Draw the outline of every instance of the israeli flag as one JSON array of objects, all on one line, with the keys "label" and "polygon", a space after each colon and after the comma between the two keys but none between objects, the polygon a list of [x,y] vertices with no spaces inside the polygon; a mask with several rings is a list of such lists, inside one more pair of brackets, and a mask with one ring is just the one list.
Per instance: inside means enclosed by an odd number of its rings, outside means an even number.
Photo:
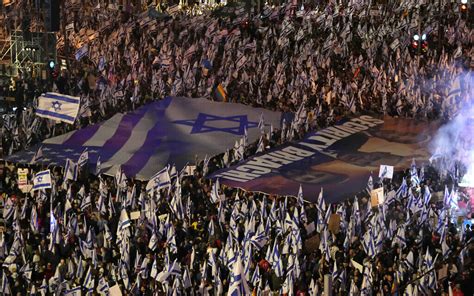
[{"label": "israeli flag", "polygon": [[89,157],[89,156],[88,152],[87,147],[82,153],[79,158],[77,163],[78,163],[79,166],[82,167],[88,163]]},{"label": "israeli flag", "polygon": [[50,170],[48,169],[49,170],[42,171],[36,174],[33,180],[33,188],[31,189],[35,190],[42,189],[51,188],[51,179]]},{"label": "israeli flag", "polygon": [[79,287],[75,287],[71,289],[66,291],[64,295],[67,296],[81,296],[82,294],[81,288],[82,288],[80,285]]},{"label": "israeli flag", "polygon": [[88,54],[88,46],[87,44],[83,46],[76,51],[75,55],[75,59],[78,61],[82,59],[82,58]]},{"label": "israeli flag", "polygon": [[71,180],[75,181],[77,180],[78,170],[78,165],[68,158],[66,161],[66,163],[64,173],[64,179],[67,180]]},{"label": "israeli flag", "polygon": [[53,234],[56,229],[57,229],[58,225],[58,223],[54,215],[53,211],[51,211],[50,218],[50,232]]},{"label": "israeli flag", "polygon": [[53,120],[65,122],[73,125],[79,111],[80,103],[80,98],[56,93],[49,92],[40,96],[38,99],[38,106],[36,110],[36,114],[40,117],[48,118]]},{"label": "israeli flag", "polygon": [[147,192],[150,193],[154,191],[152,190],[158,190],[162,188],[170,187],[171,185],[171,180],[168,172],[168,168],[166,167],[160,171],[153,176],[147,184],[146,189]]}]

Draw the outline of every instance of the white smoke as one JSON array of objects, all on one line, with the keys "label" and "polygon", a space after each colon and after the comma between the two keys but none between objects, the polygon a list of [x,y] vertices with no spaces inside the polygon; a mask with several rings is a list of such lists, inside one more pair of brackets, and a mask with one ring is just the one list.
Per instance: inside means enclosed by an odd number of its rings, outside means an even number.
[{"label": "white smoke", "polygon": [[[454,118],[444,125],[439,129],[431,144],[431,151],[433,155],[430,161],[434,161],[433,163],[440,171],[443,175],[448,174],[458,177],[463,177],[461,182],[471,184],[474,188],[474,110],[473,93],[472,89],[474,80],[472,71],[457,77],[453,82],[450,91],[452,102],[457,101],[457,109]],[[457,92],[458,88],[461,91]]]}]

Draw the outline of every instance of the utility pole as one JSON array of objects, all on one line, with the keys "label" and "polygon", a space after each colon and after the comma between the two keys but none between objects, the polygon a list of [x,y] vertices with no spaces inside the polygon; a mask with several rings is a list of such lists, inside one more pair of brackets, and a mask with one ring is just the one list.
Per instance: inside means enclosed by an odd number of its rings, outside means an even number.
[{"label": "utility pole", "polygon": [[420,65],[421,47],[421,35],[422,37],[421,28],[421,5],[419,5],[418,8],[418,36],[420,36],[420,41],[417,49],[418,49],[417,61],[418,67],[419,69]]},{"label": "utility pole", "polygon": [[[65,0],[61,0],[60,3],[60,8],[61,20],[60,18],[62,34],[64,38],[64,47],[63,52],[66,62],[66,67],[69,71],[69,43],[67,34],[66,29],[66,15],[65,10],[66,12],[65,5],[66,1]],[[60,61],[56,61],[58,63],[60,64]]]},{"label": "utility pole", "polygon": [[442,0],[438,0],[438,49],[439,51],[442,47],[442,36],[444,36],[443,31],[443,27],[441,23],[443,22],[444,24],[444,20],[441,14],[442,10]]}]

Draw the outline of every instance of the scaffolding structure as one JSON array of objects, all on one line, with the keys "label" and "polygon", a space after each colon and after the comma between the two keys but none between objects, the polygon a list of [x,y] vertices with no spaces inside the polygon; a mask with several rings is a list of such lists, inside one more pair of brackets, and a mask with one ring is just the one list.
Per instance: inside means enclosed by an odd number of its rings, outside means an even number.
[{"label": "scaffolding structure", "polygon": [[4,64],[0,68],[0,75],[11,77],[42,77],[43,71],[46,70],[47,64],[49,60],[56,60],[56,37],[54,33],[33,32],[13,31],[11,35],[6,39],[0,40],[0,64]]}]

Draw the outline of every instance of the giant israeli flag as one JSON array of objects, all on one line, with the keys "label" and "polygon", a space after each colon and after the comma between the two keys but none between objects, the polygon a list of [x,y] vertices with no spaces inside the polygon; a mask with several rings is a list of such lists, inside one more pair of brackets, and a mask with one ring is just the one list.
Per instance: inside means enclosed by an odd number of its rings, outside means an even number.
[{"label": "giant israeli flag", "polygon": [[[260,138],[259,120],[262,114],[265,121],[265,132],[269,131],[271,126],[279,128],[281,113],[235,103],[213,102],[203,98],[190,98],[168,97],[160,101],[154,102],[139,108],[133,112],[125,114],[117,114],[105,122],[72,132],[44,141],[42,145],[43,157],[39,162],[63,166],[67,158],[77,160],[86,147],[89,155],[89,169],[94,169],[99,155],[101,164],[101,172],[110,175],[114,175],[119,166],[127,176],[147,180],[169,164],[175,164],[178,170],[188,164],[194,164],[197,156],[201,161],[207,155],[216,155],[232,148],[236,140],[240,140],[247,129],[249,143],[256,141]],[[30,151],[13,155],[7,159],[16,162],[29,161],[39,147],[32,147]]]},{"label": "giant israeli flag", "polygon": [[40,117],[48,118],[53,120],[67,122],[65,123],[73,124],[77,116],[79,110],[80,102],[80,98],[61,94],[49,92],[42,95],[38,98],[38,106],[36,110],[36,114]]}]

